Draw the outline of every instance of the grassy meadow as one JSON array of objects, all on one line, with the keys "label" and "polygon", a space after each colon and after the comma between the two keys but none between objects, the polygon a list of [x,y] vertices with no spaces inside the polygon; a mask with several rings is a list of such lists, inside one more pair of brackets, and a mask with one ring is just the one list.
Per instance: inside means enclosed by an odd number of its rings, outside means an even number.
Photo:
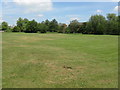
[{"label": "grassy meadow", "polygon": [[2,34],[3,44],[3,58],[2,62],[3,68],[3,76],[2,78],[3,82],[2,84],[3,88],[117,88],[118,86],[118,36],[110,35],[93,35],[71,34],[67,34],[49,33],[45,34],[31,33],[4,33]]}]

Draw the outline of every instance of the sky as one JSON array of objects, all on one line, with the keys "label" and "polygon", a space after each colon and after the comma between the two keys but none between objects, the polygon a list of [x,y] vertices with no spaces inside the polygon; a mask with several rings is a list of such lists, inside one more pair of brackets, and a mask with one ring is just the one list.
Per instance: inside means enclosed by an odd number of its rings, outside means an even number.
[{"label": "sky", "polygon": [[34,19],[39,22],[46,20],[46,19],[51,20],[55,18],[59,23],[65,23],[69,24],[70,21],[73,20],[77,19],[79,22],[83,22],[88,21],[91,15],[100,14],[104,16],[105,16],[109,13],[113,13],[118,14],[118,2],[117,2],[114,0],[113,0],[110,2],[69,2],[71,1],[63,2],[57,1],[57,2],[49,0],[44,0],[44,3],[43,0],[9,0],[5,0],[1,2],[0,3],[0,22],[5,21],[9,23],[11,25],[15,25],[18,18],[20,17],[24,18],[28,18],[30,20]]}]

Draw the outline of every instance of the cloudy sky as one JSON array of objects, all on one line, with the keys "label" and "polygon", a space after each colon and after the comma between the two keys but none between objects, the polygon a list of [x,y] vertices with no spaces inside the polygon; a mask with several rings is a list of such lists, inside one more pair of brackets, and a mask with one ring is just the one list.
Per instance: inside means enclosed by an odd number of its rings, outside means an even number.
[{"label": "cloudy sky", "polygon": [[113,0],[110,2],[92,2],[94,0],[91,0],[91,2],[87,2],[89,0],[86,0],[86,2],[78,2],[71,2],[74,0],[70,0],[66,2],[60,2],[60,0],[57,0],[55,3],[55,0],[51,1],[52,0],[44,0],[44,3],[43,0],[5,0],[0,3],[0,10],[0,15],[3,14],[0,17],[0,21],[6,21],[11,25],[15,24],[16,20],[20,17],[24,18],[28,18],[30,20],[34,19],[39,22],[43,21],[43,20],[47,19],[51,20],[55,18],[56,19],[60,22],[63,23],[69,23],[69,21],[76,19],[80,21],[81,22],[88,21],[91,15],[97,14],[101,14],[105,16],[108,13],[114,13],[118,14],[118,2],[115,2],[118,0]]}]

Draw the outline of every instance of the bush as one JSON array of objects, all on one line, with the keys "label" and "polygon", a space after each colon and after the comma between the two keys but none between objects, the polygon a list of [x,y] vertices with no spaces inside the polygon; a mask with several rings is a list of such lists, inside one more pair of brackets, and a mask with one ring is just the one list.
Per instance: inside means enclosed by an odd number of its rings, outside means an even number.
[{"label": "bush", "polygon": [[21,29],[17,26],[15,26],[12,31],[13,32],[19,32],[20,30]]}]

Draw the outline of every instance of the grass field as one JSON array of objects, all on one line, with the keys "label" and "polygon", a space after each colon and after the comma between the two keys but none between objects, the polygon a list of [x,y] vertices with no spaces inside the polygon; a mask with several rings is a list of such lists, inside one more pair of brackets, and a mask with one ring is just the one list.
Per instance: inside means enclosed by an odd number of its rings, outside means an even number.
[{"label": "grass field", "polygon": [[53,33],[45,34],[40,34],[14,33],[3,33],[3,88],[117,88],[118,86],[118,36],[106,35],[92,35],[72,34],[51,34]]}]

